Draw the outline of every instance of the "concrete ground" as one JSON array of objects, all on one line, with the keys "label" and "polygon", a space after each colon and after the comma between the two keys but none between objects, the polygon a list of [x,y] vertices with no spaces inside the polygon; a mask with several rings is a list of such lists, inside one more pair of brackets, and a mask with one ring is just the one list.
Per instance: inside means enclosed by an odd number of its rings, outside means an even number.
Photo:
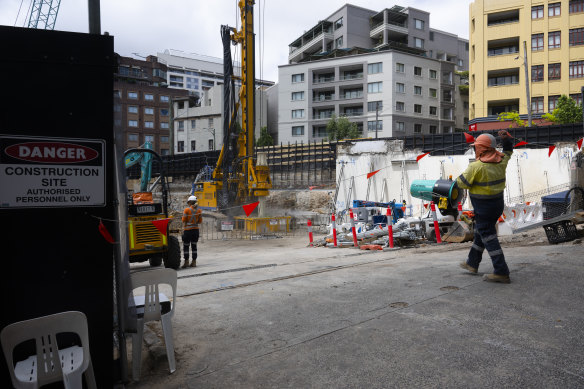
[{"label": "concrete ground", "polygon": [[458,268],[458,263],[465,258],[471,243],[425,246],[388,252],[349,249],[307,248],[305,236],[255,241],[207,241],[199,245],[199,267],[179,270],[178,296],[173,323],[177,370],[170,375],[158,324],[152,325],[149,346],[145,347],[141,381],[127,386],[131,388],[318,388],[447,387],[452,388],[483,387],[584,388],[584,286],[584,258],[581,241],[549,246],[542,232],[503,238],[503,247],[511,272],[511,285],[493,284],[482,281],[482,274],[493,271],[487,254],[477,276]]}]

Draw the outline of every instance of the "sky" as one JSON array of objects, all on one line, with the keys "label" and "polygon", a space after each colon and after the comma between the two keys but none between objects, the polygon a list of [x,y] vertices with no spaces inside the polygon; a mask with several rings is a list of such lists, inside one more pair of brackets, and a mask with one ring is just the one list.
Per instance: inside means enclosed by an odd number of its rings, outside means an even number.
[{"label": "sky", "polygon": [[[139,58],[154,55],[167,49],[173,49],[218,57],[222,57],[220,26],[225,23],[235,28],[237,21],[237,0],[101,0],[101,30],[114,36],[114,48],[119,55]],[[312,27],[344,5],[345,1],[319,0],[256,0],[254,12],[256,38],[256,77],[277,82],[278,66],[287,63],[288,45]],[[430,13],[430,27],[455,34],[468,40],[468,20],[470,0],[402,0],[398,2],[375,0],[352,0],[348,3],[377,11],[397,5],[414,7]],[[62,0],[54,30],[78,32],[88,32],[87,0]],[[0,0],[0,25],[23,27],[32,0]]]}]

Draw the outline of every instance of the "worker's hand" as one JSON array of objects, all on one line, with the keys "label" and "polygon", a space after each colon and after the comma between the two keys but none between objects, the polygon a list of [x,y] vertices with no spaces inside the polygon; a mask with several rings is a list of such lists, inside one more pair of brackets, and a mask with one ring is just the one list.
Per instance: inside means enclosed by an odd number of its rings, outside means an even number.
[{"label": "worker's hand", "polygon": [[511,134],[507,131],[506,130],[502,130],[498,132],[498,136],[504,139],[507,138],[512,138]]}]

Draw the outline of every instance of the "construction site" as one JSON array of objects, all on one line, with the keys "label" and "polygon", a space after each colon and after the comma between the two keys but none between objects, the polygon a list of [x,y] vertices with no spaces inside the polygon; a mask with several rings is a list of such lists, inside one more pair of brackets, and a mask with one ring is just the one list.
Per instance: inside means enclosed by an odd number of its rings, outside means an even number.
[{"label": "construction site", "polygon": [[[223,50],[220,149],[215,150],[215,129],[205,128],[214,138],[208,151],[175,154],[159,152],[153,138],[129,147],[120,125],[126,102],[112,90],[117,62],[113,36],[100,33],[99,1],[89,1],[89,34],[40,29],[0,26],[5,58],[0,63],[0,70],[13,76],[5,84],[15,94],[0,122],[0,215],[9,228],[5,237],[7,260],[2,293],[10,298],[0,324],[2,387],[143,388],[353,388],[584,387],[583,241],[584,235],[584,122],[518,128],[501,121],[500,128],[384,137],[370,136],[258,146],[254,12],[254,0],[239,0],[236,21],[221,25],[216,37]],[[33,80],[42,103],[37,112],[47,127],[23,125],[29,89],[17,86],[26,75],[38,74]],[[201,104],[197,97],[186,94],[168,100],[171,121],[178,107]],[[368,23],[401,14],[404,8],[393,8],[371,18]],[[24,219],[33,226],[24,235]]]}]

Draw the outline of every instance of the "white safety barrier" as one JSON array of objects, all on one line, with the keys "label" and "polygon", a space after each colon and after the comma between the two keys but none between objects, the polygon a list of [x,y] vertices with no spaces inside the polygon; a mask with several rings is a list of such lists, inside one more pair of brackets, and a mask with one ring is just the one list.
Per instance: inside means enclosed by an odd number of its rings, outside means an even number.
[{"label": "white safety barrier", "polygon": [[515,229],[528,226],[543,221],[543,210],[541,204],[537,203],[520,203],[518,204],[514,204],[506,205],[502,216],[499,221],[498,227],[500,235],[511,235]]}]

